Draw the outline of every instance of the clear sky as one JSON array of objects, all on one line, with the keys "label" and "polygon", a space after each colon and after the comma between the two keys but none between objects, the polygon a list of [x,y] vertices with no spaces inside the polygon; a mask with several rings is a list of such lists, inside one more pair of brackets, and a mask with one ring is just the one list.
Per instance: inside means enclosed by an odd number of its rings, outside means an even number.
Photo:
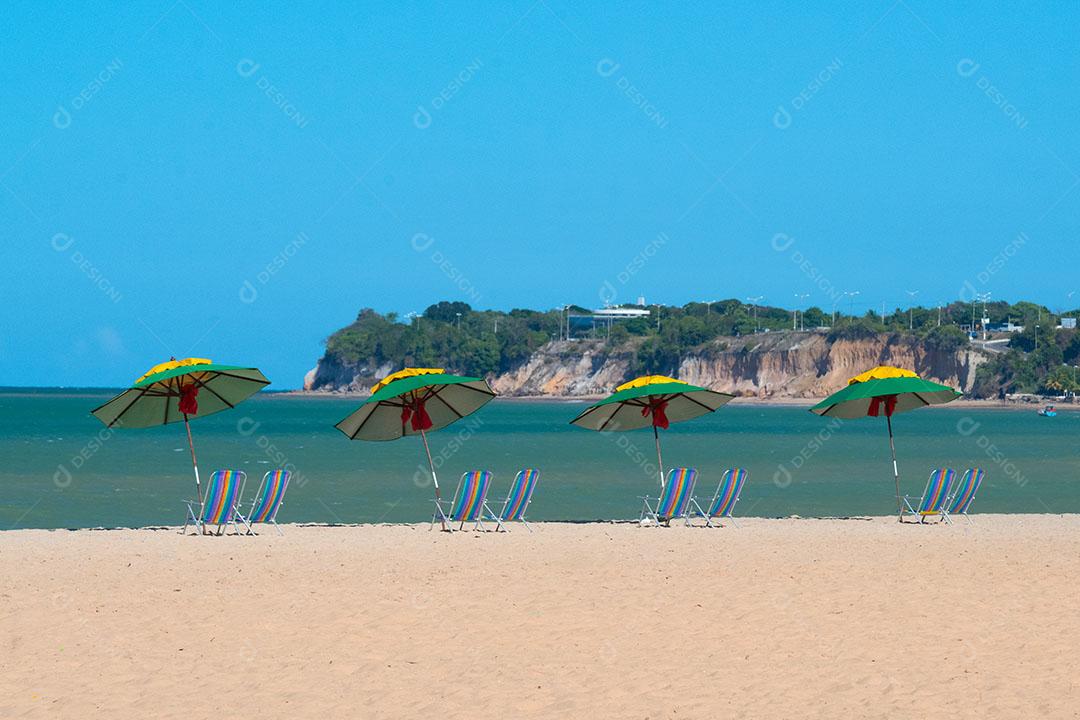
[{"label": "clear sky", "polygon": [[212,3],[205,0],[79,4],[20,1],[2,4],[0,169],[0,385],[124,385],[170,354],[260,366],[280,389],[296,387],[321,354],[323,339],[366,307],[405,314],[444,298],[500,309],[634,301],[670,303],[757,296],[774,305],[873,308],[942,301],[989,291],[993,297],[1075,306],[1080,166],[1076,2],[1000,5],[914,1],[831,2],[817,10],[789,2],[620,4],[535,0],[501,3]]}]

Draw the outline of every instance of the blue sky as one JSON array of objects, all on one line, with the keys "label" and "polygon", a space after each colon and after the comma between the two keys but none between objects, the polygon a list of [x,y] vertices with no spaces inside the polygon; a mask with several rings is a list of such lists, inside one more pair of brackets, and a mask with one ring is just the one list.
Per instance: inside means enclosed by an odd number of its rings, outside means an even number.
[{"label": "blue sky", "polygon": [[767,2],[740,9],[692,2],[619,6],[547,0],[503,3],[308,3],[295,7],[165,0],[127,4],[8,2],[0,9],[3,113],[0,137],[0,385],[124,385],[170,354],[260,366],[280,389],[296,387],[321,354],[323,338],[368,306],[404,314],[445,298],[501,309],[635,300],[670,303],[765,295],[767,304],[829,307],[842,292],[858,292],[856,307],[906,306],[910,289],[926,304],[984,292],[1001,299],[1029,298],[1060,308],[1074,289],[1080,173],[1075,2],[990,8],[975,2],[943,6],[922,0],[834,3],[819,9]]}]

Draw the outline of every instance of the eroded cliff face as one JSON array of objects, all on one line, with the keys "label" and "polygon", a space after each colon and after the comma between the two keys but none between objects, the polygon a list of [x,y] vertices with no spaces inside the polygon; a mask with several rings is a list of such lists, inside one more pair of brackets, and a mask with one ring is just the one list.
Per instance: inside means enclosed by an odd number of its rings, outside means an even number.
[{"label": "eroded cliff face", "polygon": [[967,391],[974,382],[976,366],[984,359],[981,353],[971,350],[946,352],[929,349],[912,339],[883,336],[858,340],[840,340],[830,343],[824,334],[791,333],[763,339],[759,336],[725,348],[722,340],[694,356],[683,358],[679,368],[679,378],[693,384],[735,394],[763,397],[820,398],[842,388],[852,376],[878,365],[889,365],[911,369],[928,379]]},{"label": "eroded cliff face", "polygon": [[[864,339],[829,341],[825,334],[784,332],[715,340],[681,360],[676,377],[696,385],[744,396],[783,398],[820,398],[844,386],[849,378],[876,365],[892,365],[912,369],[926,378],[968,391],[974,382],[975,370],[985,356],[969,348],[954,353],[928,348],[912,338],[884,335]],[[611,351],[598,341],[549,342],[516,369],[487,378],[501,396],[594,396],[606,394],[629,377],[632,369],[633,348]],[[305,389],[318,391],[365,392],[382,377],[400,368],[387,366],[349,365],[324,357],[305,379]]]}]

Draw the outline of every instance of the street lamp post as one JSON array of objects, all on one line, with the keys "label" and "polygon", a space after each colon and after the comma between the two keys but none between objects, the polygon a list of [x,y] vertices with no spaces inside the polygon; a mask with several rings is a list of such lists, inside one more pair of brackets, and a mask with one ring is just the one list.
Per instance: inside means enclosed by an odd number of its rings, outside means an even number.
[{"label": "street lamp post", "polygon": [[[796,324],[799,312],[797,305],[796,308],[793,312],[793,330],[798,330],[799,328]],[[795,296],[798,301],[804,301],[809,295],[809,293],[802,293],[804,294],[795,293]],[[803,312],[802,318],[804,322],[805,318],[805,313]],[[804,323],[802,328],[804,331]]]},{"label": "street lamp post", "polygon": [[915,298],[919,292],[919,290],[909,290],[906,291],[910,298],[909,305],[909,331],[913,330],[913,304]]}]

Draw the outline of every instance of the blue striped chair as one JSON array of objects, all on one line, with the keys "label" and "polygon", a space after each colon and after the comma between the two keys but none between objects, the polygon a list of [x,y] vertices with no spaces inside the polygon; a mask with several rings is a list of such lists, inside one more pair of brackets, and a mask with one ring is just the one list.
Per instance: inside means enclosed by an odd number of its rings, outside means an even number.
[{"label": "blue striped chair", "polygon": [[493,475],[492,471],[476,470],[462,474],[452,501],[448,503],[435,499],[435,512],[432,519],[431,528],[438,519],[449,529],[452,523],[460,523],[458,530],[463,529],[465,522],[475,522],[474,530],[482,530],[483,515],[486,510],[489,516],[493,514],[487,505],[486,498]]},{"label": "blue striped chair", "polygon": [[697,470],[692,468],[673,468],[668,472],[667,480],[654,508],[650,503],[651,498],[647,496],[643,498],[643,506],[638,523],[642,523],[647,517],[658,525],[662,523],[670,527],[671,520],[681,518],[689,525],[689,518],[688,509],[696,481]]},{"label": "blue striped chair", "polygon": [[[712,520],[730,519],[738,528],[738,525],[732,515],[733,510],[740,497],[741,492],[749,476],[748,470],[742,468],[729,468],[724,472],[707,512],[703,511],[696,499],[692,501],[698,516],[705,518],[707,527],[714,527]],[[722,526],[718,521],[717,525]]]},{"label": "blue striped chair", "polygon": [[909,496],[904,496],[903,502],[906,509],[904,513],[918,517],[920,523],[924,523],[929,516],[941,516],[951,484],[956,475],[954,470],[946,468],[939,468],[931,471],[923,496],[919,499],[917,507],[913,505]]},{"label": "blue striped chair", "polygon": [[969,468],[965,472],[943,509],[943,516],[945,520],[951,523],[950,517],[957,514],[961,514],[971,523],[968,511],[982,482],[986,475],[984,470],[977,468]]},{"label": "blue striped chair", "polygon": [[[232,522],[235,532],[240,533],[236,522],[237,510],[242,497],[246,475],[243,471],[228,469],[224,470],[216,470],[212,475],[201,505],[196,501],[185,501],[189,512],[182,532],[186,534],[187,526],[194,524],[197,533],[205,534],[208,526],[217,525],[217,535],[223,534],[226,525]],[[197,504],[199,508],[198,514],[194,511]]]},{"label": "blue striped chair", "polygon": [[533,468],[527,468],[518,472],[509,490],[501,510],[498,514],[490,516],[497,524],[497,530],[510,530],[504,525],[514,521],[519,521],[532,533],[532,529],[524,516],[530,503],[541,474],[540,470]]},{"label": "blue striped chair", "polygon": [[254,499],[249,513],[246,517],[238,512],[237,516],[246,526],[248,534],[255,534],[252,526],[259,523],[268,523],[273,525],[279,534],[283,534],[276,522],[276,515],[283,503],[284,496],[287,489],[291,474],[288,470],[278,469],[265,474]]}]

